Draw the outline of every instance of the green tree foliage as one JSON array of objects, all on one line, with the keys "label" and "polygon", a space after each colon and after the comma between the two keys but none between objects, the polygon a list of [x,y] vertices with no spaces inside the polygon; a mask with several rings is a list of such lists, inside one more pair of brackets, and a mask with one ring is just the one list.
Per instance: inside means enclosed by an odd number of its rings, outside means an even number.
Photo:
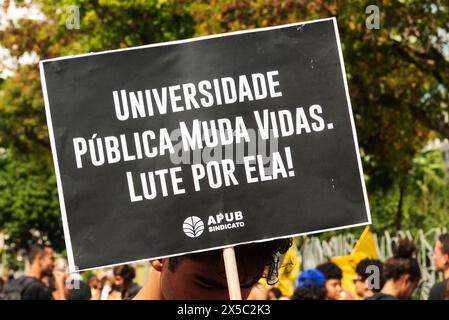
[{"label": "green tree foliage", "polygon": [[419,228],[426,230],[438,226],[449,226],[449,177],[443,165],[441,152],[437,151],[427,151],[414,157],[411,168],[407,174],[402,175],[399,179],[395,179],[393,185],[386,190],[380,188],[374,191],[370,195],[370,201],[372,213],[374,218],[373,221],[374,228],[379,231],[386,230],[392,231],[400,229],[406,229],[413,230]]},{"label": "green tree foliage", "polygon": [[60,220],[59,206],[55,178],[51,171],[38,167],[34,161],[27,161],[25,157],[19,159],[12,159],[11,154],[5,153],[0,156],[0,226],[7,232],[9,245],[14,249],[27,248],[31,243],[41,241],[50,243],[58,250],[63,250],[64,246],[64,240]]}]

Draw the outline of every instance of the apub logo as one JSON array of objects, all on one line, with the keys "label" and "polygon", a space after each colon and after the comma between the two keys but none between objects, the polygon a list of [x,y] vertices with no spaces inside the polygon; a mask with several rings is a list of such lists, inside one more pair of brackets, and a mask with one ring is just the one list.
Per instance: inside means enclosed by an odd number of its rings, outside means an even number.
[{"label": "apub logo", "polygon": [[[245,227],[244,217],[242,211],[232,211],[234,212],[221,213],[221,212],[215,215],[210,215],[207,220],[208,232],[213,232],[222,231],[239,228]],[[203,233],[205,228],[205,224],[202,219],[196,216],[189,216],[184,220],[183,225],[183,230],[186,235],[191,238],[197,238]]]},{"label": "apub logo", "polygon": [[186,218],[183,223],[183,230],[186,235],[191,238],[195,238],[200,236],[203,233],[204,229],[204,224],[202,220],[199,217],[195,216],[191,216],[187,218]]}]

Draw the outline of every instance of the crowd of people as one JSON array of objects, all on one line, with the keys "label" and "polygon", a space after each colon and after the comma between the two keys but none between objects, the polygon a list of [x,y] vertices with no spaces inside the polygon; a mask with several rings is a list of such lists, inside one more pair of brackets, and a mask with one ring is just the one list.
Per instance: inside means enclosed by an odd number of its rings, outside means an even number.
[{"label": "crowd of people", "polygon": [[[221,250],[215,250],[181,256],[150,261],[151,267],[149,275],[142,287],[135,283],[136,272],[133,267],[127,264],[116,266],[109,272],[100,271],[95,273],[89,273],[87,278],[80,274],[70,274],[55,270],[55,254],[50,246],[35,245],[28,251],[29,266],[25,275],[17,278],[11,276],[7,279],[0,278],[0,300],[118,300],[141,299],[228,299],[227,284]],[[276,285],[279,274],[279,268],[282,263],[281,257],[292,244],[291,238],[244,245],[235,247],[242,297],[246,299],[299,300],[331,300],[356,299],[342,287],[343,272],[338,265],[330,261],[319,265],[314,269],[306,269],[299,273],[294,284],[295,288],[293,295],[285,297]],[[411,299],[417,288],[421,285],[422,274],[416,256],[416,248],[412,240],[404,238],[397,241],[393,247],[393,256],[383,262],[376,259],[363,259],[357,264],[356,271],[357,277],[353,279],[356,295],[363,299],[370,300],[402,300]],[[442,273],[443,281],[437,283],[430,289],[429,300],[449,300],[449,233],[440,235],[434,246],[433,261],[435,270]]]},{"label": "crowd of people", "polygon": [[29,268],[25,275],[15,278],[12,274],[6,281],[0,277],[0,300],[115,300],[132,299],[138,292],[141,288],[133,281],[135,277],[135,272],[134,268],[128,265],[120,265],[113,268],[111,273],[103,272],[98,272],[90,275],[86,282],[79,273],[67,273],[56,270],[55,265],[55,257],[52,247],[41,245],[33,245],[29,251],[28,257],[29,263]]},{"label": "crowd of people", "polygon": [[[361,298],[367,300],[407,300],[412,298],[417,288],[422,285],[421,279],[422,275],[419,264],[416,258],[416,248],[413,241],[405,238],[399,240],[393,249],[394,255],[384,262],[376,259],[363,259],[356,266],[357,277],[353,279],[356,293]],[[347,298],[352,299],[344,290],[341,283],[343,276],[342,270],[333,261],[319,265],[314,269],[303,270],[297,278],[295,294],[290,299],[295,300],[338,300]],[[436,242],[434,247],[433,260],[435,270],[443,274],[443,281],[435,284],[431,289],[429,295],[429,300],[449,300],[449,234],[442,234]]]}]

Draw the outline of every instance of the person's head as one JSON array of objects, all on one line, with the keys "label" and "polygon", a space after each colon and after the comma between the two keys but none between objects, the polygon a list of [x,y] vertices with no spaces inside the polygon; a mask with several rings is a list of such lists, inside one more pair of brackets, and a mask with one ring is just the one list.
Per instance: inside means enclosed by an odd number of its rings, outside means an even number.
[{"label": "person's head", "polygon": [[134,278],[135,278],[135,272],[134,268],[128,265],[119,265],[121,266],[116,266],[113,268],[114,280],[114,285],[123,289],[125,289],[128,285],[132,283]]},{"label": "person's head", "polygon": [[436,270],[439,271],[444,272],[449,269],[449,233],[447,233],[439,236],[439,237],[435,244],[433,256],[433,262]]},{"label": "person's head", "polygon": [[360,297],[367,297],[371,296],[375,293],[379,292],[382,288],[384,283],[383,276],[383,264],[380,260],[367,258],[362,260],[358,263],[356,267],[357,279],[354,280],[356,292]]},{"label": "person's head", "polygon": [[107,283],[109,279],[107,278],[111,277],[112,279],[113,275],[113,272],[110,272],[110,276],[108,276],[108,273],[103,271],[100,271],[95,274],[95,275],[98,281],[98,283],[97,288],[101,288]]},{"label": "person's head", "polygon": [[324,288],[325,286],[326,299],[331,300],[338,300],[342,292],[341,280],[343,275],[342,276],[342,271],[336,264],[331,262],[327,262],[316,267],[316,269],[320,271],[325,277],[325,283]]},{"label": "person's head", "polygon": [[31,268],[35,269],[40,275],[40,277],[51,276],[55,267],[55,261],[53,249],[51,247],[43,245],[33,245],[30,249],[28,254],[28,258]]},{"label": "person's head", "polygon": [[415,257],[416,248],[412,240],[404,238],[399,240],[397,244],[393,246],[393,256],[385,261],[383,268],[383,272],[385,283],[395,288],[395,295],[397,298],[406,300],[411,298],[418,285],[421,278],[421,273],[419,265]]},{"label": "person's head", "polygon": [[325,300],[326,298],[325,287],[314,284],[309,285],[298,288],[296,288],[291,300]]},{"label": "person's head", "polygon": [[97,288],[99,285],[99,281],[97,276],[95,275],[91,275],[88,279],[88,285],[90,288],[97,289]]},{"label": "person's head", "polygon": [[92,295],[91,294],[91,290],[89,286],[85,282],[81,281],[79,281],[78,286],[67,290],[68,291],[66,294],[67,300],[90,300]]},{"label": "person's head", "polygon": [[306,269],[301,272],[298,276],[296,282],[296,288],[299,288],[305,286],[314,284],[317,285],[322,286],[324,287],[326,279],[325,278],[324,274],[320,271],[316,269]]},{"label": "person's head", "polygon": [[[229,298],[222,250],[214,250],[204,252],[151,261],[153,268],[160,273],[159,287],[162,298],[167,300],[180,299],[217,299],[225,300]],[[243,300],[247,298],[252,288],[262,277],[266,278],[269,285],[273,284],[277,281],[279,262],[279,254],[285,253],[292,244],[291,238],[278,240],[234,246],[242,295]]]},{"label": "person's head", "polygon": [[322,272],[316,269],[308,269],[301,272],[298,276],[296,283],[296,288],[291,300],[325,300],[325,277]]}]

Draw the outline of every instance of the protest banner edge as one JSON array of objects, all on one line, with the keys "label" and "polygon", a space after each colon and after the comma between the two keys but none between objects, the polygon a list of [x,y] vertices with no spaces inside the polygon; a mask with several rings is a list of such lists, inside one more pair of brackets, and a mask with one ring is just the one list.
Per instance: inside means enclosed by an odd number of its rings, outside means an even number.
[{"label": "protest banner edge", "polygon": [[[263,242],[331,231],[355,227],[368,225],[372,223],[367,194],[363,176],[363,172],[355,127],[345,71],[343,58],[337,24],[335,17],[331,17],[303,22],[298,22],[276,26],[238,31],[181,40],[178,40],[128,48],[110,50],[99,52],[41,60],[39,64],[41,76],[41,83],[44,96],[44,100],[47,119],[47,125],[49,132],[49,136],[55,169],[55,173],[57,181],[58,194],[60,203],[62,220],[69,266],[69,272],[76,272],[111,267],[119,265],[137,263],[155,259],[160,259],[227,248],[246,244]],[[60,173],[51,116],[50,107],[45,79],[44,63],[62,60],[87,57],[104,54],[169,45],[199,41],[208,39],[262,31],[274,30],[296,26],[322,22],[333,21],[339,57],[345,90],[354,141],[361,180],[367,218],[366,222],[318,230],[307,232],[264,239],[228,244],[221,246],[178,253],[155,257],[151,257],[124,262],[110,264],[79,269],[75,264],[70,235],[63,193]]]},{"label": "protest banner edge", "polygon": [[348,108],[348,111],[351,124],[353,138],[354,140],[354,145],[357,157],[357,161],[359,169],[362,189],[365,205],[366,212],[369,224],[372,224],[371,214],[369,204],[365,182],[359,147],[357,134],[353,115],[352,106],[350,98],[348,85],[346,75],[346,73],[343,56],[340,39],[338,27],[336,19],[333,19],[333,23],[335,32],[336,41],[338,49],[338,52],[342,74],[345,91]]},{"label": "protest banner edge", "polygon": [[43,92],[46,116],[47,124],[47,128],[48,128],[52,154],[54,164],[56,180],[57,180],[58,195],[60,204],[62,221],[67,254],[68,261],[69,267],[69,272],[73,273],[77,271],[74,261],[73,252],[72,248],[69,228],[64,199],[61,179],[57,154],[56,149],[56,144],[54,135],[49,102],[47,89],[45,76],[45,72],[44,67],[42,61],[39,63],[41,82]]},{"label": "protest banner edge", "polygon": [[123,262],[91,267],[86,268],[76,269],[77,272],[84,271],[106,268],[110,268],[121,265],[126,264],[131,264],[147,262],[153,260],[168,258],[173,257],[177,257],[189,254],[193,254],[198,253],[216,250],[221,250],[225,248],[256,243],[260,243],[264,242],[296,237],[316,234],[326,232],[334,231],[351,228],[364,226],[372,224],[367,221],[360,223],[354,224],[331,228],[324,229],[301,233],[281,236],[277,237],[249,241],[233,243],[226,244],[221,246],[213,247],[205,249],[201,249],[166,255],[127,261]]}]

